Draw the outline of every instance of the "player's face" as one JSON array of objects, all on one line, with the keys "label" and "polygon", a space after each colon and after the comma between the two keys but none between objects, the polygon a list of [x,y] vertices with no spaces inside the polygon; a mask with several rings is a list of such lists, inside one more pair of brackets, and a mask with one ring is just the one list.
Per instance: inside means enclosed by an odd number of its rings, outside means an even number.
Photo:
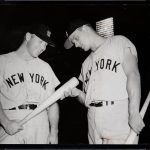
[{"label": "player's face", "polygon": [[76,30],[70,35],[69,40],[76,46],[74,47],[79,47],[83,49],[84,51],[88,51],[90,48],[90,44],[88,38],[88,36],[86,32],[87,31],[79,30],[78,29]]},{"label": "player's face", "polygon": [[31,56],[35,58],[39,56],[40,54],[46,50],[47,42],[44,41],[37,36],[33,34],[32,33],[30,40],[29,40],[27,45],[28,47],[28,51]]}]

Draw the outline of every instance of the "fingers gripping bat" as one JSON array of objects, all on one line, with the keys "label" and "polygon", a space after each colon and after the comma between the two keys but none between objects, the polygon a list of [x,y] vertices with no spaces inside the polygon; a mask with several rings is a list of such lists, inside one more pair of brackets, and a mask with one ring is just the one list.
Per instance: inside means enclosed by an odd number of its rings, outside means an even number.
[{"label": "fingers gripping bat", "polygon": [[[147,97],[140,112],[142,118],[144,118],[144,116],[148,107],[148,106],[150,102],[150,92],[149,92]],[[130,134],[127,139],[125,144],[133,144],[135,139],[137,136],[137,135],[132,129],[130,133]]]},{"label": "fingers gripping bat", "polygon": [[[28,115],[18,123],[21,125],[23,125],[24,124],[37,115],[45,109],[51,105],[62,97],[65,91],[67,91],[72,88],[76,87],[79,83],[79,81],[74,77],[72,78],[63,85],[57,90],[46,100],[42,103]],[[8,136],[11,136],[9,135],[5,132],[0,136],[0,141],[1,141]]]}]

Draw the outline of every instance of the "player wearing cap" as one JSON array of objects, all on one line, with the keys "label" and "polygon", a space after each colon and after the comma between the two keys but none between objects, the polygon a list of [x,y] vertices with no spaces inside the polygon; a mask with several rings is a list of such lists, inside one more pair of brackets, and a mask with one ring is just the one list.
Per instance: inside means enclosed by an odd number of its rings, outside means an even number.
[{"label": "player wearing cap", "polygon": [[81,102],[87,106],[88,110],[88,136],[90,144],[124,144],[130,132],[131,127],[137,134],[141,131],[144,126],[144,124],[139,112],[139,108],[141,95],[140,82],[140,76],[137,63],[137,55],[136,48],[130,40],[125,37],[120,35],[116,36],[112,36],[108,38],[104,38],[96,33],[89,23],[83,20],[73,20],[68,26],[66,33],[68,37],[64,45],[66,49],[70,48],[74,45],[81,48],[85,51],[87,51],[91,49],[91,53],[82,64],[81,73],[79,78],[83,83],[83,91],[76,88],[72,89],[68,92],[65,93],[65,96],[77,96]]},{"label": "player wearing cap", "polygon": [[15,51],[6,54],[0,55],[0,136],[4,131],[11,136],[8,136],[2,140],[0,138],[0,144],[47,144],[49,143],[54,144],[58,144],[58,130],[59,110],[57,102],[52,105],[47,109],[26,123],[25,125],[21,126],[17,123],[30,113],[53,93],[55,89],[60,83],[49,64],[45,62],[38,57],[41,53],[45,51],[48,44],[53,47],[55,46],[50,37],[51,36],[51,32],[47,26],[40,24],[38,25],[31,26],[25,34],[24,39],[20,47]]}]

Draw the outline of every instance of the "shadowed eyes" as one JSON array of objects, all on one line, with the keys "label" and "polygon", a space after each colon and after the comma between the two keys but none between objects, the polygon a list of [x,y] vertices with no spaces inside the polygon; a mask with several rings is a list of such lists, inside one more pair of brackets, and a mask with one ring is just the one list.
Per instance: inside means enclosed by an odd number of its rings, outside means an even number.
[{"label": "shadowed eyes", "polygon": [[80,40],[79,39],[79,37],[77,36],[73,39],[76,41]]}]

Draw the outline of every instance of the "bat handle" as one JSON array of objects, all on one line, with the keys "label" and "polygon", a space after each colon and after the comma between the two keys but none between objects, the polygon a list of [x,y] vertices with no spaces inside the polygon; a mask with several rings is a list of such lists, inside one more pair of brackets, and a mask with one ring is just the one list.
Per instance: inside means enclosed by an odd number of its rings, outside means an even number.
[{"label": "bat handle", "polygon": [[145,113],[147,109],[150,102],[150,92],[149,92],[146,100],[140,112],[142,118],[144,118]]},{"label": "bat handle", "polygon": [[[140,112],[140,114],[142,118],[143,119],[145,115],[147,109],[150,102],[150,92],[149,92],[147,97]],[[127,139],[125,144],[133,144],[133,140],[134,140],[137,135],[138,137],[137,133],[132,130],[131,130],[130,134],[128,138],[129,139]]]}]

